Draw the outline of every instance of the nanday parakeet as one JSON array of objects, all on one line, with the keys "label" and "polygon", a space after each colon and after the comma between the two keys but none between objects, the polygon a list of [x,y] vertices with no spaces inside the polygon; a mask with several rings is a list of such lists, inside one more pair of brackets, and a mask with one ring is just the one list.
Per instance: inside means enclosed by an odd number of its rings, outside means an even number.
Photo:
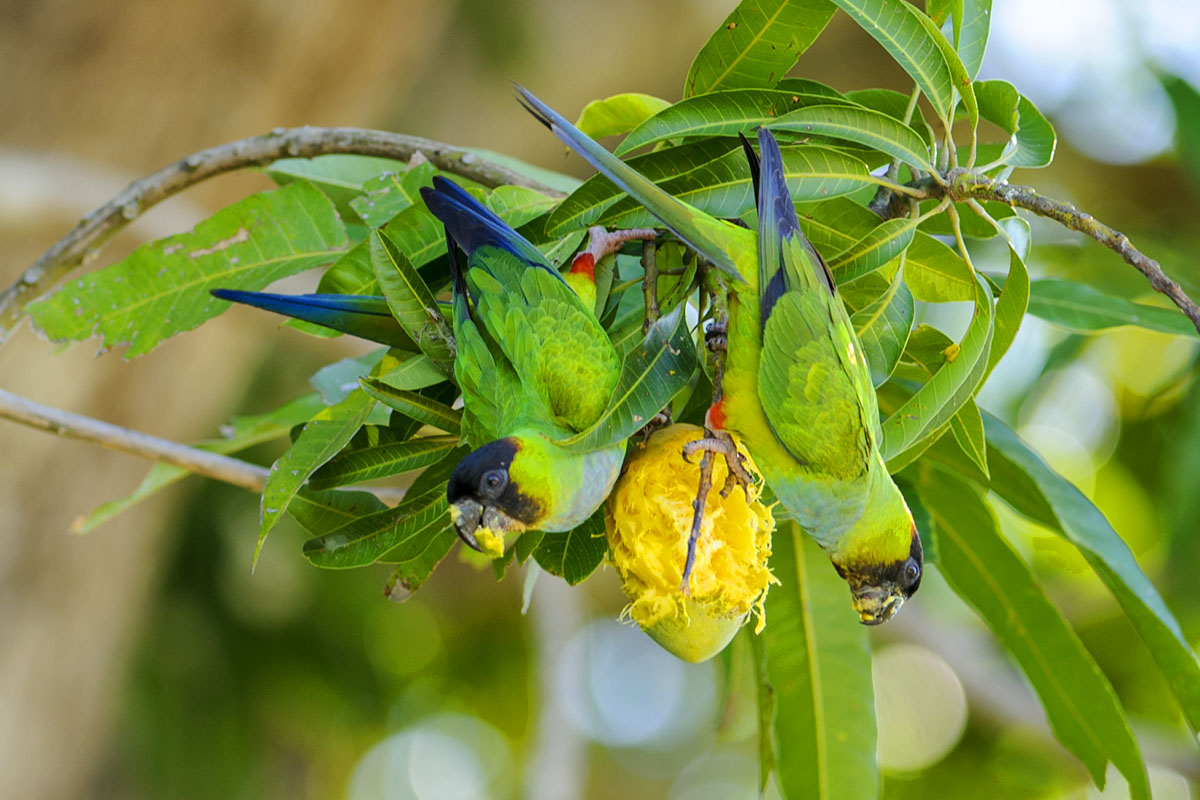
[{"label": "nanday parakeet", "polygon": [[[452,517],[459,536],[470,546],[496,558],[503,554],[506,533],[534,529],[550,532],[570,531],[589,517],[609,495],[625,454],[624,440],[584,453],[569,452],[554,443],[588,428],[604,412],[621,372],[621,359],[594,314],[595,287],[584,301],[535,247],[456,184],[439,177],[421,193],[429,209],[446,227],[452,276],[453,324],[457,349],[454,372],[464,400],[463,438],[475,449],[457,465],[446,486]],[[214,289],[215,296],[281,313],[410,351],[417,348],[391,314],[383,297],[335,295],[286,295]],[[584,256],[593,263],[631,239],[653,236],[655,231],[605,233],[598,228]],[[458,246],[467,254],[466,268],[459,262]],[[591,272],[581,267],[576,282]]]},{"label": "nanday parakeet", "polygon": [[754,164],[760,227],[756,232],[712,217],[666,194],[524,89],[516,87],[529,110],[565,143],[640,203],[689,246],[730,276],[729,324],[722,400],[708,411],[709,426],[734,432],[746,443],[774,494],[803,529],[821,545],[851,589],[853,606],[864,624],[888,621],[919,587],[924,560],[913,519],[883,461],[878,406],[862,349],[827,267],[802,233],[784,178],[781,153],[770,131],[759,130],[761,165]]}]

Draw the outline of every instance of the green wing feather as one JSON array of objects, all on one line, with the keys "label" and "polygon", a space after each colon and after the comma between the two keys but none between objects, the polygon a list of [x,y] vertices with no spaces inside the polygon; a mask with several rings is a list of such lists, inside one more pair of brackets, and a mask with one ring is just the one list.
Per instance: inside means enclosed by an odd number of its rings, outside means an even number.
[{"label": "green wing feather", "polygon": [[479,317],[521,379],[528,394],[536,395],[566,427],[578,431],[587,428],[603,413],[619,375],[621,359],[594,315],[568,286],[546,270],[532,269],[508,252],[497,248],[483,247],[472,254],[466,280],[472,288]]}]

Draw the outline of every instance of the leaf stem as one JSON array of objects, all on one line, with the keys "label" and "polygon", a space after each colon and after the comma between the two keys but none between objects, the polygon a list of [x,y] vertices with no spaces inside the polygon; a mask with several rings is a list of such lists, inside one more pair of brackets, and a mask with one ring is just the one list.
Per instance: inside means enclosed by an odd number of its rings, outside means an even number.
[{"label": "leaf stem", "polygon": [[343,127],[307,127],[278,129],[268,134],[239,140],[194,153],[128,185],[109,202],[86,215],[79,223],[32,264],[18,280],[0,294],[0,346],[5,342],[21,320],[25,305],[40,296],[77,267],[95,258],[108,240],[154,205],[204,180],[233,170],[264,165],[283,158],[309,158],[329,154],[358,154],[407,161],[420,152],[438,168],[493,187],[506,184],[523,186],[557,198],[563,194],[465,149],[422,138],[375,130]]},{"label": "leaf stem", "polygon": [[952,204],[948,204],[946,209],[957,244],[965,262],[974,274],[976,271],[965,243],[957,210]]},{"label": "leaf stem", "polygon": [[652,239],[643,240],[641,263],[644,271],[643,282],[644,309],[643,335],[647,334],[659,317],[659,312],[657,285],[659,275],[656,254],[656,242]]},{"label": "leaf stem", "polygon": [[[223,455],[192,447],[71,412],[47,406],[0,389],[0,417],[37,429],[80,440],[156,461],[174,465],[195,473],[258,493],[262,493],[268,473],[266,468]],[[386,503],[395,504],[404,496],[403,490],[378,488],[369,490]]]}]

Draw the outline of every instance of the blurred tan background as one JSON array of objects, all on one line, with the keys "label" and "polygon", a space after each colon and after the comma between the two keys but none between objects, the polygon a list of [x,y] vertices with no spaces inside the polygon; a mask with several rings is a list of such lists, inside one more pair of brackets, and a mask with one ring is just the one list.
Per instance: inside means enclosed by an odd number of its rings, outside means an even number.
[{"label": "blurred tan background", "polygon": [[[278,127],[308,124],[377,127],[506,152],[550,168],[585,173],[513,100],[509,80],[521,81],[571,117],[589,99],[636,90],[677,100],[691,57],[733,6],[718,0],[589,3],[582,0],[339,2],[173,2],[147,3],[3,0],[0,14],[0,281],[10,282],[79,218],[133,180],[193,151]],[[194,607],[164,621],[160,615],[194,560],[204,560],[206,536],[229,552],[234,593],[252,617],[288,597],[309,597],[279,617],[297,625],[325,597],[348,591],[373,615],[382,573],[363,579],[314,571],[300,560],[297,535],[275,534],[253,585],[244,580],[257,509],[253,496],[202,488],[194,478],[82,538],[67,534],[72,519],[136,486],[146,465],[126,456],[0,423],[0,770],[6,796],[30,799],[147,796],[174,786],[173,796],[210,796],[164,776],[187,752],[131,778],[125,770],[155,751],[153,724],[127,732],[143,681],[147,650],[187,671],[193,650],[211,645]],[[310,340],[255,313],[230,313],[132,363],[83,343],[61,352],[24,327],[0,352],[0,386],[39,401],[181,441],[210,437],[231,414],[261,412],[304,391],[307,375],[356,347],[352,342]],[[1064,139],[1056,166],[1036,177],[1049,193],[1081,199],[1100,217],[1162,244],[1155,255],[1193,291],[1198,284],[1191,258],[1197,194],[1169,155],[1150,153],[1143,164],[1107,167],[1080,154]],[[364,721],[324,765],[297,757],[320,747],[288,742],[237,796],[337,796],[356,760],[386,727],[387,709],[361,711]],[[903,76],[879,48],[840,15],[795,72],[845,90],[880,86],[907,89]],[[249,174],[219,178],[149,212],[107,248],[100,264],[120,258],[141,241],[184,230],[229,201],[269,185],[265,177]],[[475,583],[466,598],[519,608],[519,586],[455,567]],[[1116,259],[1097,250],[1088,254],[1114,285],[1142,291]],[[614,586],[593,578],[593,602],[610,613],[621,605]],[[201,693],[173,719],[183,726],[214,709]],[[234,737],[221,746],[250,753],[251,743]],[[430,585],[434,602],[455,587]],[[656,797],[661,785],[629,783]],[[336,660],[337,642],[327,642],[323,657]],[[173,626],[178,640],[150,637]],[[319,714],[307,723],[340,725]],[[473,613],[464,599],[455,613]]]}]

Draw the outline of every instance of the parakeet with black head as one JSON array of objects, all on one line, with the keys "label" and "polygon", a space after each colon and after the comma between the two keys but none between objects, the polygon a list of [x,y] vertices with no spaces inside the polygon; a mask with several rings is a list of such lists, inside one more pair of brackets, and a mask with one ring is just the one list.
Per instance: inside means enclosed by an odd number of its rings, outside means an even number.
[{"label": "parakeet with black head", "polygon": [[709,427],[734,432],[745,442],[776,497],[804,530],[820,544],[851,589],[853,607],[864,624],[878,624],[891,618],[920,585],[923,563],[921,544],[912,517],[882,458],[878,405],[861,346],[826,265],[802,232],[784,179],[782,155],[774,138],[767,130],[758,131],[761,163],[747,147],[755,180],[759,222],[757,232],[710,216],[670,196],[600,146],[526,90],[517,88],[527,108],[576,152],[644,206],[680,239],[728,275],[730,287],[726,366],[722,400],[708,411]]}]

